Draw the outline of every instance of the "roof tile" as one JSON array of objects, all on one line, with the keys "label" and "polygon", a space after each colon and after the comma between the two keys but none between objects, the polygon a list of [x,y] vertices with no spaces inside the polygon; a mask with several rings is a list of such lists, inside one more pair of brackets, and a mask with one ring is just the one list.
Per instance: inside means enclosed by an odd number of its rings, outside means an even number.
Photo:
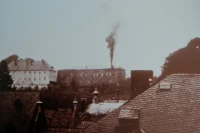
[{"label": "roof tile", "polygon": [[172,87],[170,91],[158,91],[158,84],[154,86],[149,89],[129,102],[123,105],[118,109],[115,110],[102,119],[85,130],[86,133],[90,133],[96,131],[97,133],[100,128],[104,133],[114,133],[114,129],[118,124],[118,117],[120,113],[120,110],[123,110],[127,108],[140,109],[140,126],[145,132],[150,133],[183,133],[196,132],[200,130],[200,83],[200,74],[171,74],[162,81],[171,83]]}]

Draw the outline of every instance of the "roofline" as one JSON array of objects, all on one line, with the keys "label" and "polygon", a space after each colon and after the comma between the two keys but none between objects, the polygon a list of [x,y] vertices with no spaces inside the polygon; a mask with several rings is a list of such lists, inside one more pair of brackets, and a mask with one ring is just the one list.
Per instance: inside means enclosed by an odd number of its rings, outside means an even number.
[{"label": "roofline", "polygon": [[94,69],[96,68],[91,69],[88,68],[84,69],[61,69],[57,71],[83,71],[96,70],[124,70],[126,69],[120,68],[100,68]]},{"label": "roofline", "polygon": [[33,69],[29,70],[22,70],[24,69],[18,70],[11,70],[10,68],[10,71],[52,71],[56,72],[56,70],[31,70]]}]

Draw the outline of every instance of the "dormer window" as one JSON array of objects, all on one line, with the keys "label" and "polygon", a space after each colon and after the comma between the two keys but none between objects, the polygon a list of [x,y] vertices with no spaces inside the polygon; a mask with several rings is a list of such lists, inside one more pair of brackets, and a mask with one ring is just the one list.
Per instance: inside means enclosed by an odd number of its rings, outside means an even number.
[{"label": "dormer window", "polygon": [[159,90],[170,90],[171,88],[171,84],[167,82],[160,82],[159,86]]}]

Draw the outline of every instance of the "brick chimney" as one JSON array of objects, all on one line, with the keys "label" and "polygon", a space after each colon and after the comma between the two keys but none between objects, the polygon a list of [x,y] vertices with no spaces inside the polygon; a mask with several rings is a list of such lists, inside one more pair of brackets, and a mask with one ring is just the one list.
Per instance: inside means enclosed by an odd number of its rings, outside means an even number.
[{"label": "brick chimney", "polygon": [[151,81],[153,80],[149,80],[153,78],[153,71],[151,70],[132,70],[131,73],[131,93],[130,100],[134,98],[138,95],[142,93],[149,88],[150,88],[151,84]]}]

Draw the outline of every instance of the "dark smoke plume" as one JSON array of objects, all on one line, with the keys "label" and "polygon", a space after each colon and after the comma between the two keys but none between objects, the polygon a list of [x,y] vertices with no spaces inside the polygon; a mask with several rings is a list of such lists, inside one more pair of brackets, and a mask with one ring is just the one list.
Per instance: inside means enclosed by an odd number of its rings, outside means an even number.
[{"label": "dark smoke plume", "polygon": [[110,35],[106,38],[106,42],[108,42],[108,44],[107,48],[110,49],[110,54],[111,68],[115,67],[113,65],[113,61],[114,51],[116,40],[115,42],[115,37],[118,27],[119,27],[118,24],[113,28],[113,30]]}]

